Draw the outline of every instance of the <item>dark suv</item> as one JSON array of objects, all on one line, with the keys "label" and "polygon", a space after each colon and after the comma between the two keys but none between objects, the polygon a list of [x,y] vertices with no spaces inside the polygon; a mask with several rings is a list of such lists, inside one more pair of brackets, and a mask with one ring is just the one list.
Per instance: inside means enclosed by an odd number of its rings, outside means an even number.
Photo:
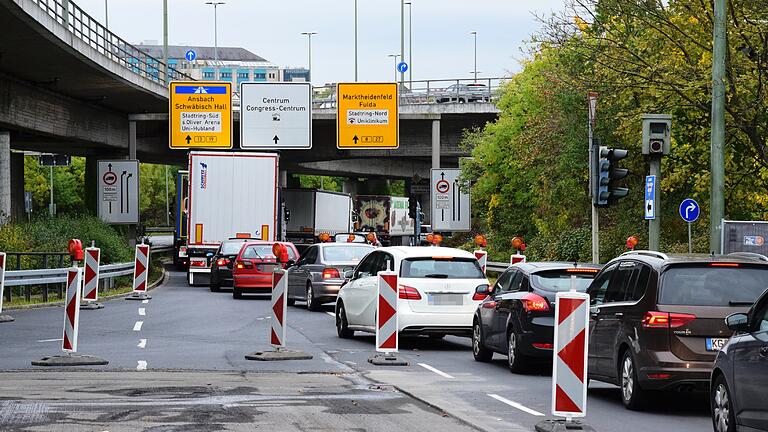
[{"label": "dark suv", "polygon": [[716,354],[732,334],[723,320],[731,313],[745,312],[768,286],[768,262],[746,256],[687,256],[671,257],[659,252],[636,251],[626,253],[606,264],[586,291],[591,295],[588,378],[620,385],[623,404],[630,409],[640,408],[648,397],[647,390],[686,390],[706,391]]}]

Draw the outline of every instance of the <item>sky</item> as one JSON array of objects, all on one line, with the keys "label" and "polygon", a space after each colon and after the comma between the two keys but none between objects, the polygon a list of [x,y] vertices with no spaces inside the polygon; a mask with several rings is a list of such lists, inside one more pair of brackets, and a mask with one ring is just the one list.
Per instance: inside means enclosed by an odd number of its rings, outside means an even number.
[{"label": "sky", "polygon": [[[488,78],[505,77],[519,70],[521,60],[525,59],[525,43],[540,26],[535,15],[546,15],[562,7],[562,0],[409,0],[412,4],[412,59],[410,63],[414,80],[471,78],[474,68],[473,31],[477,32],[477,62],[478,76]],[[218,7],[218,46],[243,47],[281,66],[307,67],[308,61],[308,42],[301,32],[318,32],[312,38],[313,85],[354,80],[354,0],[223,0],[227,3]],[[392,81],[395,77],[395,61],[387,55],[400,53],[400,0],[358,0],[358,71],[360,81]],[[109,29],[132,44],[152,40],[163,43],[162,0],[108,0]],[[168,0],[169,18],[169,45],[214,45],[213,7],[205,4],[205,0]],[[86,12],[103,23],[105,12],[105,0],[73,0]],[[406,59],[408,55],[408,6],[406,6]]]}]

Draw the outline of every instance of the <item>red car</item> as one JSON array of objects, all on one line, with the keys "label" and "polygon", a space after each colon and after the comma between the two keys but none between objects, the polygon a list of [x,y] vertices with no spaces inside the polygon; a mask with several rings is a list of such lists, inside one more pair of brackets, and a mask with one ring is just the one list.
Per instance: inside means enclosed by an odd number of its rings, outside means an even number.
[{"label": "red car", "polygon": [[[241,248],[236,258],[233,268],[233,298],[241,299],[244,293],[270,294],[272,287],[272,273],[277,263],[272,248],[275,242],[262,241],[246,242]],[[295,262],[299,255],[297,250],[293,243],[279,242],[287,248],[289,261]]]}]

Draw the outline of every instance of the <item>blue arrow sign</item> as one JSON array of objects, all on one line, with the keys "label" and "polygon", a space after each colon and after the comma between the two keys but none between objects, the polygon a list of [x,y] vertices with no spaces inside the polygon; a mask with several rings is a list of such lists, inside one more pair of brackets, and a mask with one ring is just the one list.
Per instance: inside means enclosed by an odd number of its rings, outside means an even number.
[{"label": "blue arrow sign", "polygon": [[697,220],[700,214],[700,205],[694,200],[689,198],[682,201],[679,208],[679,213],[681,217],[684,221],[689,223],[693,222]]},{"label": "blue arrow sign", "polygon": [[408,69],[408,65],[406,62],[402,61],[399,64],[398,62],[397,68],[398,72],[403,73],[405,73]]},{"label": "blue arrow sign", "polygon": [[196,58],[196,52],[193,50],[188,50],[187,52],[186,50],[185,56],[186,60],[190,62],[194,61]]},{"label": "blue arrow sign", "polygon": [[650,220],[655,219],[655,186],[656,176],[652,175],[647,175],[645,181],[645,190],[644,211],[645,219]]}]

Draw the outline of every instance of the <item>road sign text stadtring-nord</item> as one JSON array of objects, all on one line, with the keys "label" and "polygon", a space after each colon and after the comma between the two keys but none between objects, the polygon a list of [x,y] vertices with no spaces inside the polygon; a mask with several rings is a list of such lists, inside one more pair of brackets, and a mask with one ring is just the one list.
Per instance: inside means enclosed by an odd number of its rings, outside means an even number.
[{"label": "road sign text stadtring-nord", "polygon": [[337,88],[337,149],[399,148],[398,83],[338,83]]},{"label": "road sign text stadtring-nord", "polygon": [[431,175],[430,194],[431,198],[432,230],[438,232],[448,231],[455,232],[471,231],[471,210],[470,195],[468,191],[462,190],[460,180],[461,169],[456,168],[451,169],[431,169]]},{"label": "road sign text stadtring-nord", "polygon": [[231,83],[225,82],[185,82],[170,82],[169,137],[169,147],[173,149],[204,148],[232,148],[233,144],[232,127],[233,120],[231,98]]},{"label": "road sign text stadtring-nord", "polygon": [[312,143],[312,116],[311,112],[312,88],[310,83],[306,82],[267,83],[243,82],[240,87],[241,106],[240,115],[241,149],[311,149]]},{"label": "road sign text stadtring-nord", "polygon": [[98,216],[105,222],[111,224],[138,224],[139,220],[139,160],[99,160],[98,165],[98,176],[99,182],[97,194],[97,204]]}]

